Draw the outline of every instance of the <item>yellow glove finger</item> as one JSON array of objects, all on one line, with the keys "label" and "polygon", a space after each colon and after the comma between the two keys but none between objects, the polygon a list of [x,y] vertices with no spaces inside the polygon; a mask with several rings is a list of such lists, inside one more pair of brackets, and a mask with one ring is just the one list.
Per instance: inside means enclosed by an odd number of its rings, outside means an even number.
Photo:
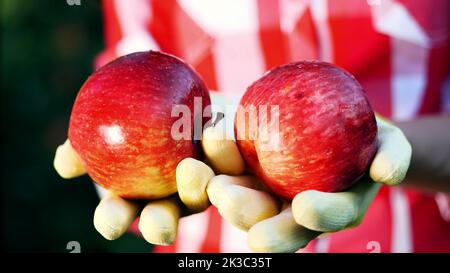
[{"label": "yellow glove finger", "polygon": [[83,175],[86,171],[78,155],[71,145],[69,140],[67,139],[63,145],[58,146],[55,154],[54,163],[54,167],[55,169],[61,177],[68,179]]},{"label": "yellow glove finger", "polygon": [[377,117],[378,135],[379,146],[378,151],[370,167],[370,175],[373,181],[389,185],[396,185],[402,182],[406,175],[411,159],[412,150],[411,146],[401,130],[383,119]]},{"label": "yellow glove finger", "polygon": [[155,201],[150,201],[141,212],[139,224],[139,228],[145,240],[152,244],[163,245],[168,245],[172,244],[176,237],[178,229],[178,221],[180,217],[180,210],[177,201],[174,197],[164,199]]},{"label": "yellow glove finger", "polygon": [[341,230],[359,224],[363,217],[369,205],[372,201],[382,184],[373,183],[368,177],[364,177],[362,180],[345,192],[330,193],[313,190],[304,191],[296,195],[292,202],[292,211],[295,221],[300,225],[312,230],[324,232],[332,232]]},{"label": "yellow glove finger", "polygon": [[287,208],[277,215],[262,221],[254,225],[248,232],[248,243],[250,248],[255,252],[265,252],[269,253],[280,252],[294,252],[301,248],[305,247],[309,242],[322,233],[310,230],[296,223],[292,214],[291,208]]},{"label": "yellow glove finger", "polygon": [[108,193],[100,202],[95,211],[93,220],[96,230],[105,238],[109,240],[115,240],[125,233],[136,218],[139,211],[139,206],[134,202],[122,198],[110,193]]},{"label": "yellow glove finger", "polygon": [[258,186],[255,178],[251,176],[234,176],[220,175],[212,178],[208,184],[207,191],[211,203],[218,208],[219,213],[229,222],[233,225],[241,229],[246,231],[255,224],[265,219],[272,217],[278,213],[280,205],[277,200],[268,193],[258,190]]},{"label": "yellow glove finger", "polygon": [[245,169],[245,165],[241,155],[235,142],[227,136],[224,127],[226,123],[223,119],[217,123],[219,124],[214,124],[203,131],[202,140],[202,145],[205,156],[208,162],[218,174],[239,175],[243,173]]},{"label": "yellow glove finger", "polygon": [[191,158],[185,158],[177,165],[176,172],[176,177],[178,193],[181,200],[186,206],[190,212],[196,213],[204,210],[210,205],[206,190],[207,184],[214,175],[214,173],[210,167],[201,161]]}]

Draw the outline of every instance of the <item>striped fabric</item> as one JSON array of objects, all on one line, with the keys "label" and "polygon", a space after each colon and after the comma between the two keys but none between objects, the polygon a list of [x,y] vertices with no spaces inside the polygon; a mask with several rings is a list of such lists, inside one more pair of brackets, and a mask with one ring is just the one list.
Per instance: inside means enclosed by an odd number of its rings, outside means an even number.
[{"label": "striped fabric", "polygon": [[[149,1],[145,0],[104,0],[103,8],[106,49],[95,59],[97,67],[121,55],[136,51],[149,49],[160,50],[179,56],[192,65],[202,76],[210,89],[217,90],[233,102],[237,102],[247,86],[272,67],[287,62],[306,59],[320,59],[337,64],[354,74],[364,87],[374,108],[378,112],[395,120],[408,120],[426,114],[450,111],[449,42],[449,1],[443,0],[428,1],[400,0],[250,0],[246,1],[212,0]],[[407,189],[382,187],[371,206],[362,224],[356,228],[336,233],[311,243],[300,252],[418,252],[450,251],[449,198],[443,194],[433,195]],[[206,212],[181,219],[178,239],[172,246],[155,248],[159,252],[245,252],[249,250],[246,244],[246,234],[234,228],[222,220],[216,209],[210,207]]]}]

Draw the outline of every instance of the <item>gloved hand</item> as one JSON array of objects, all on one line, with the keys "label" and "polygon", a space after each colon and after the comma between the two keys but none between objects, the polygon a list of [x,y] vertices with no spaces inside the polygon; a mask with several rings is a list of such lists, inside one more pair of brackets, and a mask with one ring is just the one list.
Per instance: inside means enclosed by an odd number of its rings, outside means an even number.
[{"label": "gloved hand", "polygon": [[[176,176],[179,195],[175,195],[159,200],[152,200],[145,204],[140,203],[136,201],[125,199],[103,189],[100,191],[101,200],[95,211],[93,220],[96,230],[105,238],[111,240],[115,240],[125,233],[140,213],[139,229],[146,240],[152,244],[165,245],[171,244],[175,240],[178,227],[178,221],[181,216],[202,211],[208,207],[209,203],[206,191],[207,182],[215,175],[210,167],[201,161],[191,158],[186,158],[177,165]],[[67,179],[76,177],[86,173],[85,169],[79,157],[70,144],[69,139],[65,143],[57,148],[54,161],[54,166],[57,171],[62,177]]]},{"label": "gloved hand", "polygon": [[[345,192],[329,193],[312,190],[304,191],[296,195],[292,202],[282,204],[264,189],[254,176],[235,176],[219,175],[212,178],[209,183],[207,190],[211,203],[218,208],[221,215],[232,224],[240,229],[248,231],[248,243],[251,249],[256,252],[294,252],[306,246],[311,240],[324,233],[334,232],[356,226],[361,222],[369,206],[382,184],[392,186],[401,183],[405,176],[410,163],[411,153],[411,147],[401,130],[377,116],[378,136],[379,149],[371,165],[369,173]],[[221,156],[216,153],[215,158],[227,158],[225,155]],[[204,137],[209,138],[206,130]],[[216,168],[212,160],[212,168]]]},{"label": "gloved hand", "polygon": [[[178,228],[178,221],[180,217],[203,211],[210,206],[206,190],[208,183],[215,174],[209,166],[201,161],[191,158],[186,158],[177,164],[176,178],[178,193],[160,200],[150,200],[147,204],[122,198],[98,186],[101,199],[95,211],[93,221],[96,229],[105,239],[115,240],[125,233],[136,218],[140,215],[139,228],[144,238],[150,243],[161,245],[169,245],[175,240]],[[232,139],[222,139],[218,141],[203,142],[203,150],[215,164],[218,172],[233,175],[244,173],[245,165],[240,155],[237,147]],[[54,167],[61,177],[68,179],[84,175],[86,171],[80,158],[72,147],[68,139],[57,148],[54,160]],[[210,93],[214,105],[224,105],[224,97],[218,96],[215,91]],[[216,133],[218,130],[207,130],[207,132]],[[212,136],[208,139],[217,137],[217,135],[206,134]],[[221,117],[215,116],[216,122]],[[216,158],[224,155],[227,158]]]}]

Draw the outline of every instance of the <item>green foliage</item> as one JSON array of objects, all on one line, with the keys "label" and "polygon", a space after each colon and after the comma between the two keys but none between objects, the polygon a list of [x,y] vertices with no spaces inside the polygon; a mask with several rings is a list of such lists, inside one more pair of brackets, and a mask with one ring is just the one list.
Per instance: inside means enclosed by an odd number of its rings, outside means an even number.
[{"label": "green foliage", "polygon": [[67,138],[67,131],[71,107],[78,90],[92,70],[94,58],[101,51],[103,44],[101,11],[99,1],[81,0],[81,6],[69,6],[65,0],[58,1],[2,0],[0,8],[1,20],[1,118],[2,132],[1,136],[2,198],[2,241],[5,251],[68,252],[65,245],[70,241],[80,241],[82,252],[96,252],[100,251],[115,252],[149,252],[152,247],[136,235],[128,234],[114,243],[103,239],[95,230],[92,223],[93,213],[98,200],[93,184],[87,176],[69,181],[65,181],[57,175],[52,166],[55,148]]}]

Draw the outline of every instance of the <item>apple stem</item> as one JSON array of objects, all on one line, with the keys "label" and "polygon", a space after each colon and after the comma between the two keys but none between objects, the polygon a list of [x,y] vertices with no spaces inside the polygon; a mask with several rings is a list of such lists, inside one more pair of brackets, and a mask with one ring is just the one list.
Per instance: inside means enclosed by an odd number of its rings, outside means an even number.
[{"label": "apple stem", "polygon": [[216,119],[215,119],[213,123],[212,121],[212,126],[215,127],[217,123],[218,124],[224,117],[224,113],[220,112],[219,111],[216,115]]}]

